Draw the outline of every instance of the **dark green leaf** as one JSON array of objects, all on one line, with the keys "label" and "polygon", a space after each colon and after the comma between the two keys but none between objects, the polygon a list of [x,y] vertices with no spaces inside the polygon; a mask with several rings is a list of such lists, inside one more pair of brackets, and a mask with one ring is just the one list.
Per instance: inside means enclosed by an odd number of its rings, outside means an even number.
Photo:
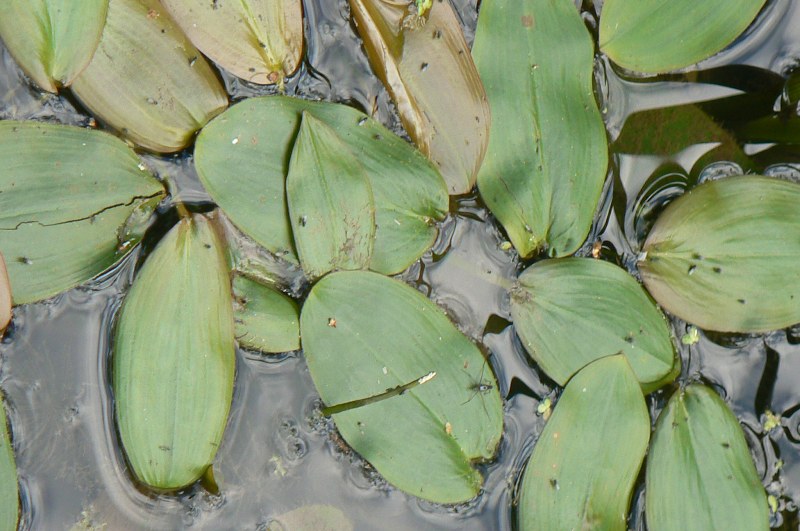
[{"label": "dark green leaf", "polygon": [[658,218],[645,243],[639,266],[645,286],[659,304],[673,314],[704,329],[722,331],[759,332],[782,328],[800,321],[800,279],[793,273],[800,258],[800,241],[796,236],[800,222],[800,185],[787,181],[753,175],[731,177],[702,184],[671,203]]},{"label": "dark green leaf", "polygon": [[295,243],[303,270],[311,278],[317,278],[332,270],[366,269],[370,263],[375,233],[375,209],[370,184],[361,165],[332,128],[304,111],[299,133],[295,141],[286,182],[287,199]]},{"label": "dark green leaf", "polygon": [[233,281],[233,287],[236,304],[235,308],[236,336],[239,343],[242,347],[269,353],[276,353],[296,350],[300,348],[299,324],[299,314],[297,306],[293,300],[276,290],[242,276],[236,275]]},{"label": "dark green leaf", "polygon": [[691,385],[675,393],[659,416],[647,462],[646,511],[648,530],[659,531],[696,529],[727,531],[735,529],[758,531],[769,529],[769,514],[766,496],[756,471],[743,433],[736,418],[716,393],[703,385]]},{"label": "dark green leaf", "polygon": [[629,70],[647,73],[658,73],[685,68],[713,55],[727,46],[749,26],[767,0],[704,0],[699,2],[692,0],[606,0],[603,4],[600,20],[599,39],[600,48],[616,63]]},{"label": "dark green leaf", "polygon": [[78,2],[67,0],[4,0],[0,5],[0,37],[16,61],[33,81],[40,87],[51,92],[57,92],[59,86],[68,86],[72,81],[89,63],[96,49],[105,24],[109,0],[82,0]]},{"label": "dark green leaf", "polygon": [[496,450],[502,431],[502,409],[500,396],[491,371],[478,348],[457,330],[439,308],[417,291],[399,281],[371,272],[354,271],[332,273],[322,278],[313,288],[301,311],[301,336],[310,371],[324,404],[332,405],[376,395],[435,371],[435,378],[400,395],[334,415],[337,428],[345,440],[397,488],[416,496],[440,503],[460,503],[477,495],[483,481],[480,473],[472,468],[473,461],[491,458]]},{"label": "dark green leaf", "polygon": [[550,256],[562,256],[574,253],[587,237],[607,170],[607,142],[604,124],[596,105],[592,88],[594,52],[592,40],[573,2],[566,0],[485,0],[481,6],[473,53],[477,67],[485,83],[493,118],[488,151],[478,177],[478,187],[483,199],[504,227],[520,255],[526,257],[545,249]]},{"label": "dark green leaf", "polygon": [[535,446],[523,476],[519,505],[519,522],[521,531],[601,529],[605,531],[626,530],[626,522],[631,494],[646,451],[650,432],[650,418],[638,383],[625,357],[617,355],[600,359],[584,367],[567,385]]},{"label": "dark green leaf", "polygon": [[375,204],[376,236],[370,268],[381,273],[394,274],[406,268],[432,245],[437,233],[434,221],[443,218],[448,209],[448,198],[444,182],[430,163],[407,143],[367,116],[347,106],[313,102],[278,96],[248,99],[234,106],[203,129],[197,140],[196,167],[205,188],[236,225],[269,251],[295,262],[294,245],[285,196],[285,180],[289,170],[289,161],[303,111],[334,129],[340,138],[364,168],[372,189]]},{"label": "dark green leaf", "polygon": [[93,114],[142,147],[159,152],[172,152],[181,150],[190,143],[196,131],[227,106],[227,96],[214,71],[184,35],[157,0],[114,0],[110,3],[106,24],[98,49],[89,65],[74,81],[72,88],[74,93]]},{"label": "dark green leaf", "polygon": [[141,237],[141,232],[129,233],[123,227],[129,220],[146,220],[164,193],[162,186],[146,171],[137,157],[123,142],[108,134],[88,129],[40,123],[3,121],[0,125],[0,160],[4,160],[4,169],[0,174],[0,247],[6,259],[15,305],[47,298],[89,280],[121,259]]},{"label": "dark green leaf", "polygon": [[406,131],[421,151],[437,165],[447,184],[450,194],[464,194],[472,188],[486,150],[490,120],[490,112],[483,86],[471,58],[458,19],[449,2],[434,2],[421,17],[417,8],[408,2],[388,2],[384,0],[350,0],[351,11],[373,69],[391,94]]},{"label": "dark green leaf", "polygon": [[617,266],[598,260],[578,258],[539,261],[520,275],[518,283],[512,291],[511,308],[515,328],[528,352],[551,378],[562,386],[579,370],[596,359],[623,352],[646,394],[674,379],[680,367],[675,354],[666,320],[635,279]]},{"label": "dark green leaf", "polygon": [[173,490],[190,484],[202,476],[214,458],[221,441],[232,399],[235,365],[233,312],[229,274],[223,247],[209,221],[200,215],[179,221],[160,242],[137,275],[119,313],[113,357],[113,386],[119,432],[131,469],[139,480],[155,488]]},{"label": "dark green leaf", "polygon": [[623,153],[669,156],[677,155],[686,148],[705,143],[719,145],[714,151],[714,159],[732,161],[744,168],[750,167],[751,163],[732,134],[719,125],[696,105],[685,105],[637,112],[627,119],[620,135],[614,144],[615,151]]}]

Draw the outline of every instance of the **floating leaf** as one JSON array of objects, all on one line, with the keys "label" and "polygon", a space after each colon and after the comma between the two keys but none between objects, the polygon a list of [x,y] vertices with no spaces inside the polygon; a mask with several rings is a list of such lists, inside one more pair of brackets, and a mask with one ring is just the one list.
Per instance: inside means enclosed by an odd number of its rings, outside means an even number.
[{"label": "floating leaf", "polygon": [[293,237],[285,197],[285,181],[292,149],[304,111],[333,128],[349,150],[363,166],[372,189],[375,206],[376,236],[370,268],[385,274],[400,273],[432,245],[437,233],[434,221],[443,218],[449,206],[444,182],[429,162],[410,145],[367,116],[347,106],[313,102],[278,96],[247,99],[234,106],[205,127],[199,135],[195,152],[196,168],[205,188],[234,224],[271,252],[295,261]]},{"label": "floating leaf", "polygon": [[227,106],[227,96],[215,73],[200,54],[184,36],[157,0],[114,0],[110,3],[107,21],[97,52],[89,65],[74,81],[72,88],[74,93],[91,112],[140,146],[157,152],[175,152],[189,145],[195,132]]},{"label": "floating leaf", "polygon": [[354,525],[341,510],[336,507],[328,505],[306,505],[288,512],[274,519],[268,525],[265,531],[352,531]]},{"label": "floating leaf", "polygon": [[382,0],[350,0],[351,12],[364,43],[372,68],[383,82],[395,102],[405,129],[418,148],[436,164],[444,177],[450,194],[464,194],[472,188],[486,150],[490,120],[490,112],[482,83],[471,57],[458,20],[449,2],[436,1],[427,9],[418,9],[413,3]]},{"label": "floating leaf", "polygon": [[292,74],[299,65],[303,48],[302,0],[259,0],[198,2],[194,0],[161,0],[164,5],[194,44],[213,61],[233,74],[250,82],[260,84],[282,83],[283,78]]},{"label": "floating leaf", "polygon": [[57,92],[59,86],[68,86],[72,81],[89,63],[97,47],[106,19],[109,0],[84,0],[77,2],[66,0],[4,0],[0,5],[0,37],[16,61],[30,78],[40,87],[51,92]]},{"label": "floating leaf", "polygon": [[237,340],[242,347],[269,353],[275,353],[292,351],[300,348],[299,323],[299,314],[297,306],[290,298],[276,290],[242,276],[236,275],[233,281],[233,288],[236,304],[235,310],[236,334]]},{"label": "floating leaf", "polygon": [[12,316],[12,297],[9,277],[3,255],[0,252],[0,336],[4,332],[11,320]]},{"label": "floating leaf", "polygon": [[223,247],[208,220],[200,215],[179,221],[160,242],[137,275],[120,311],[113,357],[113,386],[120,436],[132,470],[138,479],[155,488],[172,490],[188,485],[201,477],[210,465],[221,442],[232,398],[235,365],[233,316],[230,281]]},{"label": "floating leaf", "polygon": [[679,369],[666,319],[632,276],[615,265],[598,260],[579,258],[539,261],[523,272],[512,292],[511,307],[514,326],[528,352],[551,378],[562,386],[579,370],[596,359],[619,353],[625,354],[645,393],[649,393],[675,378]]},{"label": "floating leaf", "polygon": [[520,255],[527,257],[545,249],[550,256],[564,256],[575,252],[587,236],[605,179],[608,159],[606,132],[593,95],[593,42],[573,2],[566,0],[485,0],[481,5],[473,52],[476,64],[486,85],[493,118],[489,149],[478,177],[478,187],[484,201],[502,224]]},{"label": "floating leaf", "polygon": [[0,399],[0,530],[7,531],[17,530],[17,526],[19,515],[19,489],[16,464],[12,443],[7,423],[6,412]]},{"label": "floating leaf", "polygon": [[734,529],[769,530],[769,511],[765,492],[754,466],[743,432],[736,418],[717,394],[707,387],[695,384],[675,393],[659,417],[648,456],[646,475],[646,514],[648,530],[657,531],[696,529],[724,531]]},{"label": "floating leaf", "polygon": [[130,218],[147,218],[164,193],[161,184],[142,168],[139,159],[123,142],[108,134],[88,129],[32,122],[1,121],[0,126],[0,157],[4,162],[4,170],[0,175],[0,249],[6,257],[14,303],[22,304],[47,298],[83,283],[111,266],[124,256],[138,240],[141,234],[127,234],[122,228]]},{"label": "floating leaf", "polygon": [[599,46],[614,62],[629,70],[655,74],[688,67],[717,53],[727,46],[748,27],[765,4],[765,0],[705,0],[701,2],[690,0],[673,0],[666,3],[660,0],[606,0],[602,7],[599,32]]},{"label": "floating leaf", "polygon": [[312,115],[304,112],[299,132],[292,152],[286,184],[286,191],[293,232],[298,253],[304,272],[312,279],[336,269],[366,269],[370,262],[375,232],[375,209],[369,182],[362,167],[333,129]]},{"label": "floating leaf", "polygon": [[800,185],[787,181],[753,175],[731,177],[702,184],[671,203],[658,218],[645,243],[639,267],[645,286],[661,306],[678,317],[707,330],[747,332],[761,332],[782,328],[800,321],[800,281],[793,273],[800,256],[800,240],[794,237],[800,225]]},{"label": "floating leaf", "polygon": [[644,399],[634,374],[624,356],[616,355],[595,361],[583,368],[567,385],[534,448],[523,477],[518,511],[520,530],[581,529],[626,530],[626,518],[632,491],[647,448],[650,431],[650,419]]},{"label": "floating leaf", "polygon": [[312,289],[301,311],[301,332],[305,354],[312,377],[325,405],[338,404],[379,394],[435,371],[435,379],[397,396],[334,415],[337,428],[345,440],[397,488],[419,497],[439,503],[455,503],[467,500],[478,494],[483,480],[480,473],[472,468],[473,461],[492,458],[502,433],[502,411],[500,395],[490,369],[478,348],[457,330],[439,308],[417,291],[399,281],[371,272],[334,272],[322,278]]}]

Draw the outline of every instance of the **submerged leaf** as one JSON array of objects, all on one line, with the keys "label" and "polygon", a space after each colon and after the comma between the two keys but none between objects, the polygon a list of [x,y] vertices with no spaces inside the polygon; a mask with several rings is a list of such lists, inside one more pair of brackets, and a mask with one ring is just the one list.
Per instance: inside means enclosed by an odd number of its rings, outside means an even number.
[{"label": "submerged leaf", "polygon": [[397,488],[419,497],[439,503],[455,503],[467,500],[478,494],[483,480],[480,473],[472,468],[473,461],[489,459],[494,455],[502,432],[502,412],[501,399],[491,371],[478,348],[457,330],[439,308],[417,291],[401,282],[375,273],[356,271],[332,273],[322,278],[312,289],[301,311],[301,334],[310,372],[322,399],[329,406],[379,394],[433,372],[435,378],[400,395],[334,415],[337,428],[345,440]]},{"label": "submerged leaf", "polygon": [[282,83],[283,78],[290,75],[298,68],[303,48],[302,0],[256,0],[201,2],[194,0],[161,0],[185,33],[199,49],[213,61],[233,74],[250,82],[260,84]]},{"label": "submerged leaf", "polygon": [[0,399],[0,530],[5,531],[17,530],[19,515],[19,488],[15,458],[4,406]]},{"label": "submerged leaf", "polygon": [[437,165],[447,183],[450,194],[464,194],[472,188],[486,150],[490,120],[490,112],[483,86],[471,58],[458,19],[448,1],[438,1],[417,7],[413,3],[388,0],[350,0],[351,11],[364,44],[373,69],[384,84],[395,102],[405,129],[418,148]]},{"label": "submerged leaf", "polygon": [[648,530],[660,531],[695,529],[727,531],[732,529],[769,530],[769,513],[766,495],[755,468],[742,430],[736,418],[719,396],[707,387],[695,384],[675,393],[659,417],[648,456],[646,476],[646,513]]},{"label": "submerged leaf", "polygon": [[75,80],[72,87],[74,93],[91,112],[140,146],[158,152],[175,152],[187,146],[196,131],[227,106],[227,96],[214,71],[171,19],[158,0],[114,0],[110,3],[107,21],[97,52],[89,65]]},{"label": "submerged leaf", "polygon": [[0,126],[0,158],[5,162],[0,177],[0,247],[7,261],[14,303],[22,304],[47,298],[78,285],[102,272],[123,257],[140,238],[141,234],[126,234],[123,227],[132,215],[147,219],[164,192],[160,183],[144,170],[137,156],[120,140],[108,134],[88,129],[33,122],[1,121]]},{"label": "submerged leaf", "polygon": [[574,253],[586,238],[598,203],[608,164],[606,131],[595,101],[592,87],[594,52],[592,40],[573,2],[568,0],[484,0],[481,5],[473,52],[477,67],[485,83],[493,118],[488,152],[478,177],[478,188],[484,201],[501,223],[521,256],[528,257],[541,250],[552,256],[564,256]]},{"label": "submerged leaf", "polygon": [[59,86],[69,86],[72,81],[89,63],[96,49],[105,24],[109,0],[82,0],[78,2],[67,0],[4,0],[0,4],[0,37],[16,61],[30,78],[40,87],[51,92],[57,92]]},{"label": "submerged leaf", "polygon": [[600,48],[616,63],[629,70],[655,74],[688,67],[719,52],[728,45],[749,26],[767,0],[671,0],[667,2],[660,0],[607,0],[603,3],[600,20],[599,37]]},{"label": "submerged leaf", "polygon": [[237,275],[232,282],[236,304],[235,308],[236,336],[239,343],[242,347],[269,353],[276,353],[292,351],[300,348],[299,324],[299,312],[297,306],[293,300],[276,290],[243,276]]},{"label": "submerged leaf", "polygon": [[344,105],[314,102],[279,96],[249,99],[237,104],[206,126],[199,135],[195,152],[195,164],[204,187],[235,225],[272,253],[296,262],[293,239],[285,194],[285,185],[292,149],[304,112],[331,127],[364,169],[372,190],[375,207],[376,233],[370,269],[387,274],[399,273],[425,252],[433,243],[438,231],[434,221],[443,219],[449,205],[446,189],[441,177],[427,160],[410,145],[364,114]]},{"label": "submerged leaf", "polygon": [[331,127],[304,111],[299,133],[295,141],[286,182],[287,199],[295,242],[302,267],[307,277],[316,278],[332,270],[366,269],[370,263],[375,232],[375,209],[370,184],[361,165]]},{"label": "submerged leaf", "polygon": [[328,505],[305,505],[283,514],[273,519],[266,527],[266,531],[352,531],[353,525],[341,509]]},{"label": "submerged leaf", "polygon": [[760,332],[782,328],[800,322],[800,278],[793,273],[800,258],[800,241],[795,236],[800,226],[800,185],[792,182],[754,175],[730,177],[702,184],[671,203],[658,218],[645,243],[639,267],[645,286],[659,304],[673,314],[704,329],[721,331]]},{"label": "submerged leaf", "polygon": [[213,460],[222,439],[232,398],[235,365],[233,316],[230,281],[223,247],[209,221],[201,215],[182,220],[163,238],[144,264],[120,310],[113,356],[113,387],[119,431],[126,454],[134,474],[140,481],[155,488],[172,490],[188,485],[202,476]]},{"label": "submerged leaf", "polygon": [[616,355],[595,361],[583,368],[567,385],[535,446],[523,476],[519,505],[519,526],[522,531],[533,531],[555,529],[582,529],[625,530],[630,498],[647,446],[650,433],[650,419],[644,399],[634,374],[624,356]]},{"label": "submerged leaf", "polygon": [[596,359],[623,352],[646,394],[674,379],[680,369],[674,350],[666,319],[632,276],[615,265],[598,260],[579,258],[540,261],[522,273],[511,297],[511,309],[514,325],[527,351],[551,378],[562,386],[579,370]]},{"label": "submerged leaf", "polygon": [[648,154],[664,156],[677,155],[682,151],[698,144],[712,143],[718,146],[713,152],[715,160],[726,160],[734,162],[744,168],[749,168],[752,164],[733,135],[716,122],[697,105],[694,104],[640,111],[632,115],[627,119],[619,137],[613,147],[617,153]]}]

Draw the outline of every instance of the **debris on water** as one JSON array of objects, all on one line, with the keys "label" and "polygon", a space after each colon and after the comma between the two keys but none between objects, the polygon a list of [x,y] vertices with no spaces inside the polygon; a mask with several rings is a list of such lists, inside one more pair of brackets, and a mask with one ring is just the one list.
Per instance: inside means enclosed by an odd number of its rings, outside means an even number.
[{"label": "debris on water", "polygon": [[681,337],[681,343],[688,346],[693,345],[699,342],[700,338],[699,334],[699,330],[693,326],[689,326],[686,334]]},{"label": "debris on water", "polygon": [[766,410],[764,414],[764,419],[762,423],[763,430],[768,433],[781,425],[781,421],[780,417],[770,410]]}]

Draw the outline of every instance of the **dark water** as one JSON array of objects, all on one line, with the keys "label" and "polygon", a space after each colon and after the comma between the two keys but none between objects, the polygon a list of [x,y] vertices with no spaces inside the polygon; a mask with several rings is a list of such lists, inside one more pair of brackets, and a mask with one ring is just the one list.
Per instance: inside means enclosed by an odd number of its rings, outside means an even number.
[{"label": "dark water", "polygon": [[[484,467],[486,492],[470,503],[453,507],[436,506],[396,491],[340,443],[331,426],[316,415],[317,397],[301,352],[270,357],[239,351],[233,410],[215,468],[223,495],[214,497],[197,486],[175,496],[158,496],[135,487],[126,473],[115,432],[108,381],[109,331],[115,312],[131,280],[139,251],[102,277],[44,303],[16,308],[13,327],[1,347],[1,385],[7,397],[24,502],[22,529],[82,529],[263,529],[275,517],[303,505],[326,504],[339,508],[357,529],[511,529],[514,488],[544,422],[535,410],[544,397],[557,397],[558,391],[529,359],[512,331],[505,287],[525,266],[512,251],[502,251],[503,233],[475,195],[458,198],[434,248],[403,275],[446,309],[463,333],[485,345],[506,400],[505,434],[497,460]],[[800,327],[796,328],[757,336],[702,334],[698,344],[679,347],[684,366],[681,380],[702,380],[714,386],[727,400],[742,423],[765,487],[778,498],[780,510],[771,523],[781,529],[798,529],[797,503],[800,497]],[[626,77],[598,58],[596,79],[610,137],[617,139],[629,114],[646,109],[704,101],[744,93],[743,101],[726,112],[716,110],[718,121],[737,121],[758,100],[757,95],[775,84],[800,62],[800,2],[776,0],[768,4],[752,28],[729,49],[702,64],[702,72],[643,80]],[[698,181],[740,171],[733,162],[706,163],[711,144],[694,144],[671,156],[614,155],[605,192],[592,232],[580,254],[588,254],[594,241],[603,242],[602,256],[631,270],[646,231],[664,204]],[[305,0],[309,52],[303,70],[288,83],[289,94],[347,103],[368,111],[399,133],[403,133],[385,90],[372,73],[351,24],[346,0]],[[68,97],[45,96],[29,86],[3,50],[0,78],[0,119],[43,119],[85,125],[89,117]],[[173,157],[144,156],[147,163],[164,178],[178,183],[180,200],[199,203],[208,200],[193,171],[191,152]],[[752,145],[743,147],[753,160],[752,170],[796,179],[800,172],[800,154]],[[477,18],[476,0],[454,0],[470,43]],[[272,92],[225,77],[226,85],[235,99]],[[631,527],[644,530],[642,487],[634,495]],[[780,426],[768,433],[761,427],[769,410],[780,417]],[[657,413],[668,395],[661,391],[650,398],[652,412]],[[767,96],[768,105],[781,105],[780,88]],[[684,335],[686,324],[673,318],[675,336]],[[596,26],[594,12],[588,7],[584,16],[590,28]],[[152,246],[163,225],[147,237]],[[751,65],[752,69],[732,68],[733,63]],[[164,219],[170,220],[170,206],[164,205]]]}]

